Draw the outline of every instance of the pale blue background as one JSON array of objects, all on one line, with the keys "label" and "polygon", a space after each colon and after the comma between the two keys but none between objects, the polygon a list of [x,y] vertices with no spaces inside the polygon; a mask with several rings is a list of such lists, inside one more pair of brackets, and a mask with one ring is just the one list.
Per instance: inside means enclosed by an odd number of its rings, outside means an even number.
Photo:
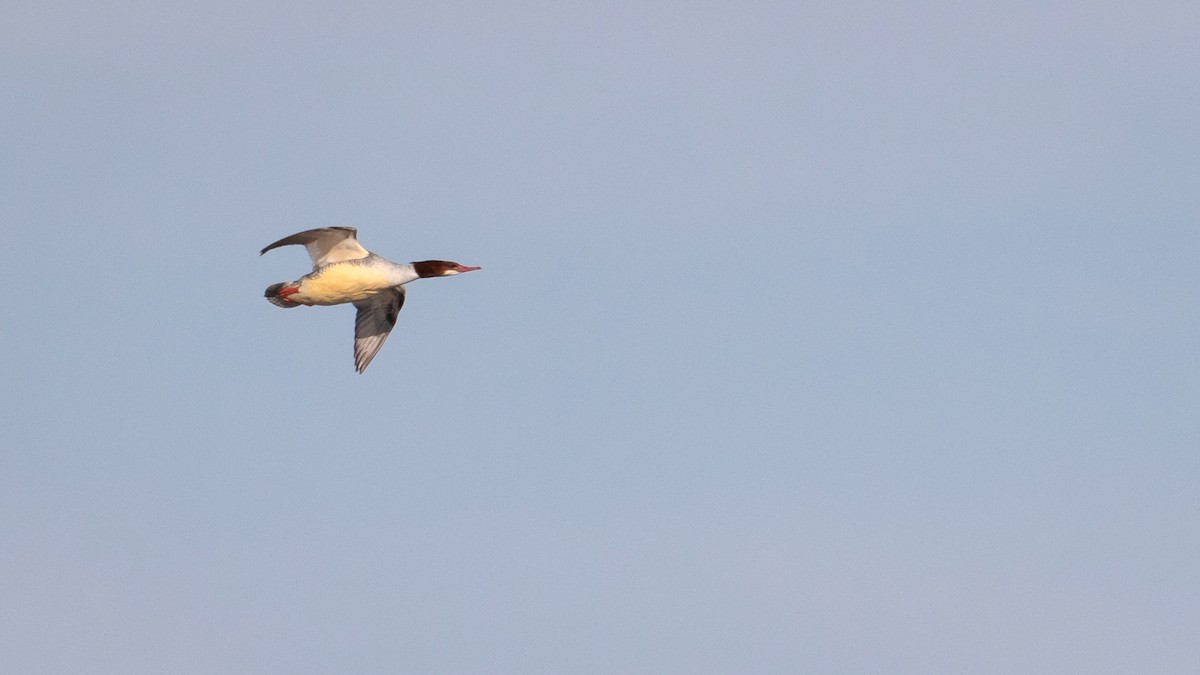
[{"label": "pale blue background", "polygon": [[[1200,673],[1200,228],[1200,5],[1193,2],[607,2],[603,3],[19,2],[0,8],[0,216],[4,243],[0,485],[0,671],[16,673],[384,673],[405,672]],[[352,224],[367,247],[395,260],[448,258],[484,271],[414,284],[396,330],[365,376],[352,371],[350,307],[279,310],[261,298],[264,286],[304,274],[309,261],[298,247],[256,256],[261,246],[299,229]]]}]

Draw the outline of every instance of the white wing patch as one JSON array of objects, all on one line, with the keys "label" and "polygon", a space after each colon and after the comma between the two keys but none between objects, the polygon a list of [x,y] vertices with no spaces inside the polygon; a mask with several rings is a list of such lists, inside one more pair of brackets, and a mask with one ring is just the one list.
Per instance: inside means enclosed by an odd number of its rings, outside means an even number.
[{"label": "white wing patch", "polygon": [[395,325],[398,314],[404,303],[406,290],[401,286],[376,295],[366,300],[354,303],[357,310],[355,328],[355,343],[354,350],[356,370],[361,374],[373,359],[380,349]]},{"label": "white wing patch", "polygon": [[261,250],[260,255],[275,248],[288,245],[304,245],[313,263],[314,270],[330,264],[365,258],[371,254],[356,241],[356,228],[344,227],[329,227],[312,229],[291,235],[273,243]]}]

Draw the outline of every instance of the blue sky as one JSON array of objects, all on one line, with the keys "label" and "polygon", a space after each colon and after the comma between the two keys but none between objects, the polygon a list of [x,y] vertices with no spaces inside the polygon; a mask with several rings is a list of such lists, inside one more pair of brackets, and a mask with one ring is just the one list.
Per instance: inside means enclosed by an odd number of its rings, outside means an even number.
[{"label": "blue sky", "polygon": [[[1200,8],[1190,3],[566,3],[15,3],[6,5],[0,28],[0,213],[6,250],[0,396],[0,654],[12,672],[472,672],[1183,673],[1199,671],[1200,379],[1197,251],[1200,208]],[[262,288],[308,270],[301,248],[256,255],[261,246],[300,229],[354,225],[365,247],[393,260],[451,259],[484,271],[412,284],[396,330],[364,376],[352,370],[352,308],[280,310],[262,299]]]}]

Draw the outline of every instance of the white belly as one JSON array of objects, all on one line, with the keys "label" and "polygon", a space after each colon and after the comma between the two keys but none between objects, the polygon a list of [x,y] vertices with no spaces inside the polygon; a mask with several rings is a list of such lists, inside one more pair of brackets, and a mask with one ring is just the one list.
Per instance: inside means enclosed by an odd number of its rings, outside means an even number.
[{"label": "white belly", "polygon": [[302,279],[298,292],[288,298],[302,304],[332,305],[359,301],[370,297],[394,285],[383,270],[367,266],[342,263],[325,268],[318,275]]}]

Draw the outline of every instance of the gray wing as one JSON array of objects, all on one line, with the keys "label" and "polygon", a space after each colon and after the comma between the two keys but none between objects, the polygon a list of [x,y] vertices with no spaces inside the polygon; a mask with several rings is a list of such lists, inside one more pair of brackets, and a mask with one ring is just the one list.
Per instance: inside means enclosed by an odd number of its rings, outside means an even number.
[{"label": "gray wing", "polygon": [[402,285],[386,292],[378,294],[368,299],[353,304],[357,309],[355,329],[355,343],[354,350],[356,371],[362,373],[378,352],[394,326],[405,299],[405,290]]},{"label": "gray wing", "polygon": [[305,246],[312,261],[314,270],[332,263],[364,258],[370,255],[356,240],[357,229],[348,227],[329,227],[308,230],[294,234],[274,242],[261,250],[260,255],[278,247],[297,244]]}]

